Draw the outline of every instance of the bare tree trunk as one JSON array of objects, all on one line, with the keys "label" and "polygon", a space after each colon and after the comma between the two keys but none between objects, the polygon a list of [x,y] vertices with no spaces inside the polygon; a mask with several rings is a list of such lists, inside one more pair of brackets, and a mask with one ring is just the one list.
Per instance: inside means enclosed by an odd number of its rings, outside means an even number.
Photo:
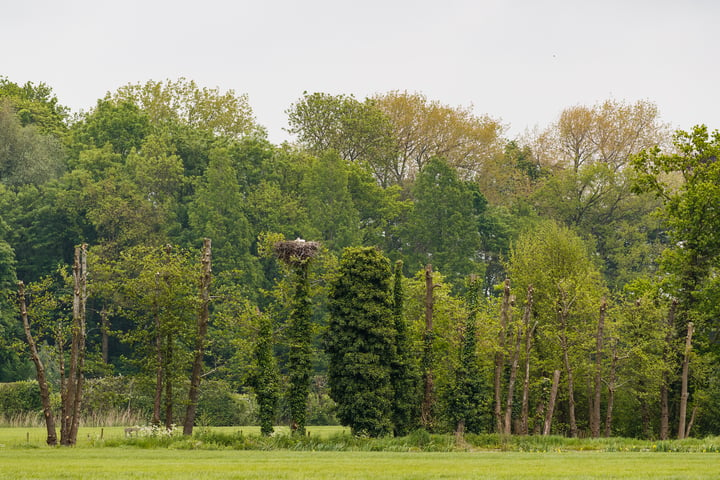
[{"label": "bare tree trunk", "polygon": [[104,306],[100,312],[101,322],[101,353],[102,361],[105,365],[109,363],[109,336],[110,326],[108,316],[108,311]]},{"label": "bare tree trunk", "polygon": [[87,275],[86,244],[75,248],[73,268],[74,291],[73,298],[73,324],[71,338],[70,367],[65,383],[62,393],[61,445],[75,445],[77,438],[84,376],[83,374],[86,330],[85,324],[86,284]]},{"label": "bare tree trunk", "polygon": [[612,432],[613,411],[616,386],[616,378],[618,357],[617,350],[617,341],[613,339],[611,348],[612,354],[608,380],[608,395],[605,425],[605,431],[604,433],[605,437],[610,437]]},{"label": "bare tree trunk", "polygon": [[695,420],[698,407],[697,405],[694,405],[687,428],[685,434],[686,438],[690,437],[690,432]]},{"label": "bare tree trunk", "polygon": [[683,361],[681,381],[681,392],[679,412],[678,439],[682,439],[685,437],[686,429],[686,419],[687,403],[689,395],[688,391],[689,365],[692,342],[692,337],[694,330],[694,326],[693,322],[689,322],[688,327]]},{"label": "bare tree trunk", "polygon": [[[660,440],[668,440],[670,432],[669,421],[669,387],[670,381],[668,368],[666,366],[663,372],[662,383],[660,387],[660,405],[661,409],[660,422]],[[674,299],[669,309],[667,321],[667,332],[665,340],[665,362],[669,358],[672,347],[672,342],[675,330],[675,315],[678,302]]]},{"label": "bare tree trunk", "polygon": [[543,435],[548,436],[551,431],[552,420],[559,387],[560,374],[560,370],[555,370],[554,372],[553,379],[550,396],[546,413],[543,431]]},{"label": "bare tree trunk", "polygon": [[433,367],[433,345],[434,341],[433,332],[434,287],[432,275],[432,265],[428,264],[425,269],[425,319],[426,323],[425,327],[424,344],[423,373],[423,381],[424,385],[423,398],[421,406],[421,424],[427,429],[432,429],[434,421],[433,417],[434,399],[434,383],[432,365]]},{"label": "bare tree trunk", "polygon": [[26,303],[24,283],[21,280],[18,284],[18,294],[19,306],[25,334],[30,349],[31,357],[36,369],[36,373],[40,391],[40,395],[47,432],[46,443],[51,446],[57,446],[57,437],[55,421],[52,411],[49,388],[44,366],[39,355],[36,343],[31,332]]},{"label": "bare tree trunk", "polygon": [[202,371],[205,345],[205,341],[209,320],[210,286],[212,278],[211,257],[211,239],[205,238],[203,244],[203,248],[201,260],[202,266],[202,272],[200,280],[200,308],[198,316],[197,332],[195,350],[189,393],[189,400],[184,421],[183,430],[183,435],[192,435],[199,395],[199,389]]},{"label": "bare tree trunk", "polygon": [[594,395],[592,399],[592,406],[590,420],[590,424],[591,434],[593,438],[598,438],[600,435],[601,397],[602,361],[603,343],[604,325],[607,306],[606,298],[603,298],[601,303],[596,340],[595,377],[594,375]]},{"label": "bare tree trunk", "polygon": [[503,299],[501,310],[500,325],[498,349],[495,355],[494,390],[494,414],[496,422],[496,430],[499,434],[503,432],[502,401],[502,378],[504,369],[506,334],[509,322],[511,302],[510,285],[510,280],[506,278],[504,282]]}]

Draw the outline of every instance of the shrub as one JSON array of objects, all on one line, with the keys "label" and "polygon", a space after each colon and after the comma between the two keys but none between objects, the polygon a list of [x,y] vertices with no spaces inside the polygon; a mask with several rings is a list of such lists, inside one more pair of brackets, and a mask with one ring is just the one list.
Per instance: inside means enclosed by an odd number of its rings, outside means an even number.
[{"label": "shrub", "polygon": [[0,384],[0,413],[7,417],[34,412],[40,411],[42,407],[38,385],[36,381],[24,381]]}]

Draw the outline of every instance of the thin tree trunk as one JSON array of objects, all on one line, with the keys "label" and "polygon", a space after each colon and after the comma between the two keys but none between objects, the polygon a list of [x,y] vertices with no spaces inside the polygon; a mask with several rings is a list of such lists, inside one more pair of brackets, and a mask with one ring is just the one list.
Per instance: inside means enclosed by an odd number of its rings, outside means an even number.
[{"label": "thin tree trunk", "polygon": [[511,362],[511,367],[507,390],[506,407],[504,421],[504,433],[508,435],[512,434],[512,412],[514,400],[514,391],[516,380],[523,334],[529,335],[529,326],[532,307],[531,300],[532,298],[531,287],[530,287],[524,310],[522,324],[517,324],[516,337]]},{"label": "thin tree trunk", "polygon": [[425,269],[425,282],[426,286],[425,299],[425,323],[423,370],[423,381],[424,385],[423,398],[421,406],[421,423],[427,429],[431,429],[433,425],[434,385],[433,372],[432,368],[433,364],[433,345],[434,341],[433,332],[434,287],[432,275],[432,265],[428,264]]},{"label": "thin tree trunk", "polygon": [[688,438],[690,437],[690,432],[695,420],[698,407],[697,405],[694,405],[687,428],[685,433],[685,437]]},{"label": "thin tree trunk", "polygon": [[156,360],[157,364],[156,369],[156,379],[152,421],[153,425],[159,426],[161,422],[162,391],[164,379],[164,366],[163,343],[162,339],[160,315],[157,297],[159,293],[160,272],[156,273],[156,296],[153,313],[155,326]]},{"label": "thin tree trunk", "polygon": [[618,357],[617,352],[617,341],[613,338],[612,347],[612,355],[608,380],[608,395],[605,425],[605,431],[604,433],[605,437],[610,437],[612,432],[613,411],[616,386],[616,377]]},{"label": "thin tree trunk", "polygon": [[501,308],[500,325],[498,350],[495,355],[494,390],[494,413],[496,424],[496,430],[499,434],[503,432],[502,401],[502,379],[504,368],[506,334],[509,322],[511,298],[510,289],[510,279],[504,279],[503,300]]},{"label": "thin tree trunk", "polygon": [[546,413],[543,431],[543,435],[548,436],[551,431],[552,420],[559,387],[560,374],[560,370],[555,370],[553,375],[553,379],[550,396]]},{"label": "thin tree trunk", "polygon": [[105,365],[109,363],[109,336],[110,326],[108,316],[108,311],[104,306],[100,312],[101,322],[101,353],[102,361]]},{"label": "thin tree trunk", "polygon": [[575,411],[574,384],[573,367],[570,361],[569,354],[568,327],[567,321],[570,302],[567,301],[567,293],[561,289],[562,304],[558,310],[558,314],[560,322],[560,331],[559,333],[564,364],[567,376],[568,388],[568,406],[570,437],[576,438],[578,432]]},{"label": "thin tree trunk", "polygon": [[195,350],[189,393],[189,400],[184,421],[183,430],[183,435],[192,435],[199,395],[199,390],[204,356],[205,342],[209,320],[210,286],[212,278],[211,257],[211,239],[205,238],[203,244],[203,250],[201,259],[202,267],[202,272],[200,280],[200,308],[198,316],[197,332]]},{"label": "thin tree trunk", "polygon": [[73,419],[71,429],[71,443],[76,445],[83,396],[84,380],[84,364],[86,348],[86,314],[87,292],[87,245],[83,244],[79,249],[76,249],[76,256],[79,256],[79,270],[75,280],[77,293],[75,295],[78,301],[77,316],[76,322],[79,338],[77,344],[77,368],[75,380],[76,384],[75,389],[75,397],[73,400]]},{"label": "thin tree trunk", "polygon": [[[173,384],[169,368],[166,368],[167,373],[165,380],[165,427],[168,431],[172,430],[174,421],[173,414]],[[172,339],[169,334],[165,339],[166,347],[165,361],[168,367],[171,365],[174,359],[174,351]]]},{"label": "thin tree trunk", "polygon": [[[669,387],[670,381],[668,368],[666,366],[663,371],[662,383],[660,387],[660,405],[661,409],[660,422],[660,440],[668,440],[670,432],[669,421]],[[674,299],[669,309],[667,321],[667,332],[665,340],[665,360],[667,363],[672,347],[672,342],[675,330],[675,315],[678,302]]]},{"label": "thin tree trunk", "polygon": [[603,339],[604,327],[607,305],[606,299],[604,297],[601,303],[598,321],[598,327],[596,339],[596,353],[595,364],[594,389],[594,395],[592,399],[592,407],[590,420],[591,434],[594,439],[600,437],[601,395],[602,365]]},{"label": "thin tree trunk", "polygon": [[[525,325],[526,336],[525,337],[525,364],[521,411],[520,434],[525,435],[529,433],[528,427],[529,421],[529,393],[530,371],[530,356],[532,345],[532,339],[537,323],[536,321],[531,328],[527,322]],[[534,293],[532,285],[530,285],[527,292],[526,308],[531,312],[534,304],[533,292]],[[529,323],[529,314],[526,319]]]},{"label": "thin tree trunk", "polygon": [[683,439],[685,436],[686,415],[687,405],[689,395],[688,391],[689,365],[692,342],[692,337],[694,330],[694,326],[693,322],[689,322],[688,327],[683,361],[681,381],[681,392],[679,412],[678,439]]},{"label": "thin tree trunk", "polygon": [[49,446],[57,446],[57,437],[55,421],[52,411],[49,388],[44,366],[39,355],[36,343],[31,332],[26,303],[24,282],[20,281],[18,284],[18,297],[21,316],[26,337],[30,350],[32,360],[35,365],[41,400],[47,433],[46,442]]}]

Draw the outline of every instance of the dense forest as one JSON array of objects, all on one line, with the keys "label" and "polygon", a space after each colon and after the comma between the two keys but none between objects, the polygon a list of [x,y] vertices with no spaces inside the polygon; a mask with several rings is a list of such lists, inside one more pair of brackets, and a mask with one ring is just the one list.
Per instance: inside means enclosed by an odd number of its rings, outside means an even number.
[{"label": "dense forest", "polygon": [[[42,408],[51,417],[62,411],[62,435],[73,435],[72,413],[87,417],[109,408],[139,411],[147,423],[183,423],[187,434],[199,423],[259,422],[267,435],[282,421],[301,434],[312,423],[341,422],[360,436],[403,435],[422,427],[430,431],[670,438],[720,433],[720,161],[720,134],[700,125],[672,133],[650,101],[614,101],[566,107],[553,124],[510,141],[502,121],[409,92],[394,91],[363,98],[307,92],[287,108],[288,131],[296,141],[274,146],[255,119],[247,96],[199,86],[188,79],[130,84],[109,93],[86,112],[71,112],[44,82],[19,84],[0,76],[0,383],[46,388]],[[253,415],[238,419],[228,398],[250,402]]]}]

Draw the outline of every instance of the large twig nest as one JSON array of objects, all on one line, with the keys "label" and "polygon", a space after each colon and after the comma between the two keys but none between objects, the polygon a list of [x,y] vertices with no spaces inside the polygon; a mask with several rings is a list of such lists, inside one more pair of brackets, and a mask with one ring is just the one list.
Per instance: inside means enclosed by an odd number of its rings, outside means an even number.
[{"label": "large twig nest", "polygon": [[320,246],[320,242],[308,241],[299,238],[291,241],[284,241],[276,242],[273,246],[274,253],[279,259],[290,265],[299,266],[304,264],[317,255]]}]

